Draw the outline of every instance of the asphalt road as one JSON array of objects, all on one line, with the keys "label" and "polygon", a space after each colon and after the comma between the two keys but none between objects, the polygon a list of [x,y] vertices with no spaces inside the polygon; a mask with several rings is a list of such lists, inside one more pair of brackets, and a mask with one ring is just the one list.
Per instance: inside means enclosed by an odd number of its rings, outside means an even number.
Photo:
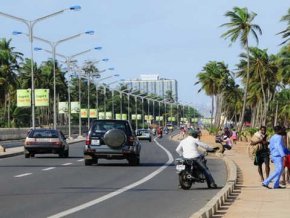
[{"label": "asphalt road", "polygon": [[[34,158],[25,159],[23,155],[4,159],[0,159],[0,217],[8,218],[29,217],[60,217],[68,213],[67,217],[117,218],[157,218],[178,218],[188,217],[193,213],[203,207],[220,189],[207,189],[205,184],[194,184],[191,190],[185,191],[177,188],[177,177],[174,164],[171,159],[177,157],[175,150],[177,143],[165,138],[158,140],[159,143],[142,141],[141,165],[136,167],[128,166],[127,160],[100,160],[98,166],[85,166],[82,157],[83,142],[70,145],[70,157],[66,159],[57,157],[57,155],[38,155]],[[226,169],[223,160],[208,157],[208,165],[218,185],[222,188],[226,180]]]}]

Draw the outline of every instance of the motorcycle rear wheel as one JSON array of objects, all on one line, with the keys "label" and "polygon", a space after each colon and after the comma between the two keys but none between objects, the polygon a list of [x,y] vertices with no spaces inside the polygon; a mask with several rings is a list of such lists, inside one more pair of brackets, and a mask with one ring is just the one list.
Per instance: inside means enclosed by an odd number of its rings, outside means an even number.
[{"label": "motorcycle rear wheel", "polygon": [[192,181],[187,178],[187,174],[189,174],[185,171],[184,171],[180,173],[179,176],[179,183],[181,187],[183,190],[187,190],[191,188],[192,184]]}]

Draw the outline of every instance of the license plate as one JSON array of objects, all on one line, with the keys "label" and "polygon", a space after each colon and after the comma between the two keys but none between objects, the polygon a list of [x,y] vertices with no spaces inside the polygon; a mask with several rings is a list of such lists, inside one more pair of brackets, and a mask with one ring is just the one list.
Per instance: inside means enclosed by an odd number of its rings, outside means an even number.
[{"label": "license plate", "polygon": [[181,171],[185,169],[185,165],[176,165],[176,169],[177,171]]},{"label": "license plate", "polygon": [[100,140],[92,140],[91,143],[91,145],[100,145]]}]

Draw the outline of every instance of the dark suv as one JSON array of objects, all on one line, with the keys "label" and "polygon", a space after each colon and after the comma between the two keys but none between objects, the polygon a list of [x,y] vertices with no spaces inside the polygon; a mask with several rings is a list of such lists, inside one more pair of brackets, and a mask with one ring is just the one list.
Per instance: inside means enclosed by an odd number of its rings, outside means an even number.
[{"label": "dark suv", "polygon": [[97,164],[99,158],[110,159],[127,159],[130,165],[136,166],[140,164],[140,154],[141,146],[138,139],[135,134],[129,121],[127,120],[94,120],[91,124],[86,140],[86,144],[84,150],[84,155],[85,165],[92,165],[93,163]]}]

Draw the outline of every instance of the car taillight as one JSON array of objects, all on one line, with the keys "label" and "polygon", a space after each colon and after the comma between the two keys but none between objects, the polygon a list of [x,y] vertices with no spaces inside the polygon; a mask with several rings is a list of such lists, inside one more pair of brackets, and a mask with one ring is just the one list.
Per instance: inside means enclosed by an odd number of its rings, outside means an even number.
[{"label": "car taillight", "polygon": [[58,146],[62,145],[62,142],[60,141],[56,141],[58,142],[53,142],[53,145],[57,145]]},{"label": "car taillight", "polygon": [[91,140],[89,136],[86,136],[86,140],[85,143],[86,145],[90,145],[91,144]]},{"label": "car taillight", "polygon": [[35,143],[31,141],[28,141],[24,144],[29,145],[33,145]]}]

